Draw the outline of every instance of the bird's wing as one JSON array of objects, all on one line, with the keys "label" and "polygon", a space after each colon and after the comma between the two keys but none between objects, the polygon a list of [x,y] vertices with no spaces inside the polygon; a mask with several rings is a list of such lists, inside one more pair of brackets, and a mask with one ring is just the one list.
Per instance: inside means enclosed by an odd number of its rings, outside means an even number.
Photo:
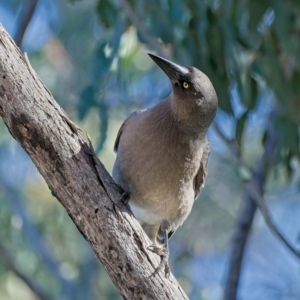
[{"label": "bird's wing", "polygon": [[196,200],[200,193],[202,187],[204,187],[205,181],[207,175],[208,169],[208,159],[210,152],[210,145],[208,139],[206,138],[202,157],[200,162],[200,166],[198,172],[195,177],[194,180],[195,200]]},{"label": "bird's wing", "polygon": [[146,109],[142,109],[144,110],[139,110],[134,112],[130,114],[128,118],[124,121],[119,130],[114,144],[114,152],[117,153],[120,140],[122,133],[123,132],[126,125],[126,122],[133,117],[140,113],[144,111],[146,111]]},{"label": "bird's wing", "polygon": [[[201,189],[204,185],[208,170],[208,159],[210,152],[210,146],[209,142],[207,138],[205,138],[205,143],[199,169],[194,179],[194,186],[195,196],[194,200],[196,200],[198,197],[200,193]],[[168,233],[168,239],[170,239],[176,230],[176,229],[169,232]],[[161,227],[159,232],[160,234],[161,229]]]}]

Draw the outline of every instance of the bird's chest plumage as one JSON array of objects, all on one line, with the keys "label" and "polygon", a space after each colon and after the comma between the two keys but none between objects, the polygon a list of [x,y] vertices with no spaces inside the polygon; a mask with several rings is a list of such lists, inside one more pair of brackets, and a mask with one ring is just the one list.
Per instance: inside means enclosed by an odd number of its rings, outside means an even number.
[{"label": "bird's chest plumage", "polygon": [[150,134],[141,134],[137,132],[135,140],[138,144],[139,152],[135,151],[133,147],[126,146],[126,144],[121,145],[123,156],[117,159],[121,169],[126,170],[126,175],[121,179],[129,190],[131,200],[130,203],[137,218],[141,215],[142,220],[148,219],[148,223],[160,223],[163,218],[172,223],[173,219],[178,224],[182,223],[191,210],[194,201],[195,193],[193,185],[193,181],[199,169],[201,159],[203,151],[203,144],[201,140],[188,139],[184,136],[176,136],[176,137],[162,133],[160,137],[157,131],[154,139]]}]

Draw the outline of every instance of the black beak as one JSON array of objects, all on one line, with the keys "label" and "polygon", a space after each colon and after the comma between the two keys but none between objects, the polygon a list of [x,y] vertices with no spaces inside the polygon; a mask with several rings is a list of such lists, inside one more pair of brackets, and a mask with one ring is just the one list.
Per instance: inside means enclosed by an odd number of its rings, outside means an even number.
[{"label": "black beak", "polygon": [[153,60],[165,73],[170,79],[172,81],[176,81],[181,77],[189,72],[189,70],[185,67],[178,65],[166,59],[159,56],[148,53],[148,54]]}]

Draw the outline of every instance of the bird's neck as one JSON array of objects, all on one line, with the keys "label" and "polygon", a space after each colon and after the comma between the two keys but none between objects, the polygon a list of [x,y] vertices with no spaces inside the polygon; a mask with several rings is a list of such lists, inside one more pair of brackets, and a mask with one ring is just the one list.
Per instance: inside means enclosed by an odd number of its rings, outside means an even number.
[{"label": "bird's neck", "polygon": [[173,93],[165,100],[169,103],[171,112],[176,121],[178,125],[179,130],[185,133],[198,138],[203,138],[205,135],[212,121],[213,116],[207,115],[207,113],[202,112],[196,104],[189,103],[183,99],[176,99]]}]

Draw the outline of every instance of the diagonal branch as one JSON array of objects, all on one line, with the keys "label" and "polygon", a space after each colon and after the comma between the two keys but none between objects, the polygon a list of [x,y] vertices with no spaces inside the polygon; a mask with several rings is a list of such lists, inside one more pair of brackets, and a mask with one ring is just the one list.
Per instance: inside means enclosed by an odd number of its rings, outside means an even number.
[{"label": "diagonal branch", "polygon": [[254,170],[246,166],[231,140],[227,139],[223,132],[215,122],[214,125],[214,129],[219,136],[232,153],[239,166],[247,169],[251,174],[251,180],[245,182],[246,197],[242,205],[236,227],[233,236],[232,246],[227,280],[225,286],[223,300],[231,300],[236,299],[240,274],[245,248],[257,207],[258,207],[266,223],[274,234],[284,243],[293,254],[300,258],[300,253],[288,241],[274,223],[263,197],[263,187],[265,182],[264,167],[267,163],[272,163],[274,156],[274,151],[276,147],[277,138],[272,125],[272,121],[277,113],[276,107],[270,115],[268,127],[267,129],[270,137],[265,146],[265,151]]},{"label": "diagonal branch", "polygon": [[188,299],[173,275],[167,278],[162,274],[149,278],[159,264],[159,257],[146,249],[151,242],[135,219],[126,207],[119,202],[120,194],[109,175],[100,162],[96,165],[103,169],[100,173],[103,177],[99,181],[91,151],[82,137],[76,125],[69,120],[64,112],[38,77],[2,26],[0,26],[0,114],[11,134],[26,151],[46,181],[52,193],[65,208],[78,229],[89,243],[111,278],[116,287],[125,299]]},{"label": "diagonal branch", "polygon": [[[245,164],[237,153],[239,153],[233,149],[232,145],[232,141],[228,140],[225,136],[222,131],[216,123],[214,123],[214,128],[223,141],[233,153],[236,160],[241,167],[247,168],[251,173],[251,179],[249,182],[245,182],[245,188],[247,192],[252,198],[255,203],[259,209],[266,223],[272,231],[291,251],[294,254],[300,259],[300,252],[295,249],[287,240],[280,231],[275,224],[268,209],[263,196],[263,189],[258,184],[255,179],[257,177],[254,170],[252,170]],[[264,153],[264,154],[259,165],[259,170],[257,173],[262,177],[262,169],[266,159],[273,156],[269,153]],[[265,145],[267,149],[270,145]],[[261,181],[265,180],[261,177]],[[271,140],[269,143],[273,144]],[[265,150],[268,151],[268,149]]]},{"label": "diagonal branch", "polygon": [[[232,244],[229,261],[229,266],[228,273],[224,290],[223,300],[233,300],[237,299],[237,294],[240,276],[242,268],[243,260],[246,247],[250,232],[257,207],[253,198],[251,194],[247,191],[246,191],[244,200],[241,205],[240,211],[238,215],[237,223],[233,233]],[[260,192],[262,193],[265,179],[264,178],[261,166],[259,163],[256,170],[253,174],[251,180],[255,182]]]},{"label": "diagonal branch", "polygon": [[254,182],[247,182],[245,185],[247,191],[255,201],[255,203],[259,209],[266,223],[274,234],[279,238],[294,255],[298,258],[300,258],[300,251],[294,248],[294,246],[288,241],[277,227],[274,222],[271,214],[269,211],[264,198],[259,192],[258,194],[258,188],[256,187]]}]

